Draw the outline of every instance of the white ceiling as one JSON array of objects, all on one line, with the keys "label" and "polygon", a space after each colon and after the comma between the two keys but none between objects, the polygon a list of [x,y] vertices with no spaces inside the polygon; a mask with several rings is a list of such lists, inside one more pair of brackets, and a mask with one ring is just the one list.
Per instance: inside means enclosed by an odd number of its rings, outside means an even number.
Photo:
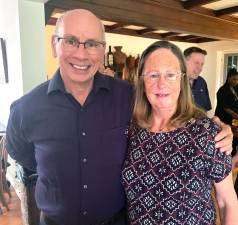
[{"label": "white ceiling", "polygon": [[225,8],[236,6],[238,6],[238,0],[219,0],[221,1],[216,1],[216,2],[204,5],[203,6],[203,7],[215,10],[219,10]]},{"label": "white ceiling", "polygon": [[[238,0],[220,0],[218,1],[204,5],[202,5],[202,7],[207,8],[213,10],[218,10],[231,7],[236,6],[238,6]],[[235,14],[231,14],[234,16],[238,17],[238,13],[233,13]],[[188,1],[186,0],[180,0],[183,2]]]}]

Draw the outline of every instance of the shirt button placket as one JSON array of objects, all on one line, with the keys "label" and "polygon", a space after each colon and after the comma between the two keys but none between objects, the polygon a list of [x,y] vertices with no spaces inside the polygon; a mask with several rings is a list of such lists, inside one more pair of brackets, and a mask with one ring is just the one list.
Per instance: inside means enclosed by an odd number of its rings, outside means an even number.
[{"label": "shirt button placket", "polygon": [[[81,158],[82,156],[81,161],[84,166],[83,173],[84,175],[84,171],[86,168],[87,158],[84,151],[83,152],[82,150],[81,155],[82,153]],[[80,132],[82,139],[83,144],[86,140],[83,138],[85,138],[87,134],[84,126],[81,127],[81,132]],[[86,198],[85,193],[87,196],[86,192],[88,188],[88,185],[84,183],[82,185],[82,189],[84,193],[84,195],[82,192],[82,196],[83,194],[84,198]],[[83,217],[87,217],[88,215],[88,213],[87,208],[83,207],[81,213],[81,214]],[[82,107],[81,106],[79,114],[80,113],[81,115],[80,116],[83,122],[83,120],[84,108]],[[80,124],[83,125],[83,123]]]},{"label": "shirt button placket", "polygon": [[87,162],[87,158],[83,158],[82,162],[83,160],[83,163],[86,163]]}]

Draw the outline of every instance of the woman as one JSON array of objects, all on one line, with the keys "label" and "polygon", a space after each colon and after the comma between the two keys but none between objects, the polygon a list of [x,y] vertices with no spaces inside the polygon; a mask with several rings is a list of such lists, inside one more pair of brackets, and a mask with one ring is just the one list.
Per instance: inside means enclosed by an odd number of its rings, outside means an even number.
[{"label": "woman", "polygon": [[217,105],[216,109],[215,114],[220,117],[220,119],[228,124],[232,125],[232,119],[234,119],[238,120],[238,87],[237,89],[238,81],[238,74],[237,69],[233,68],[228,71],[227,78],[225,84],[221,87],[220,88],[217,93]]},{"label": "woman", "polygon": [[[228,124],[232,125],[232,120],[238,120],[238,87],[237,89],[238,81],[238,74],[237,69],[233,68],[228,71],[228,73],[227,78],[225,84],[221,87],[220,88],[217,93],[217,106],[215,111],[215,115],[219,117],[222,121]],[[238,144],[238,140],[234,137],[233,144],[233,148],[232,155],[234,155],[236,151],[236,147]]]},{"label": "woman", "polygon": [[135,90],[134,121],[129,130],[129,148],[122,174],[123,184],[126,191],[130,224],[159,224],[215,224],[216,218],[214,205],[211,198],[211,189],[214,184],[223,224],[238,224],[238,205],[232,183],[231,170],[231,157],[219,152],[214,145],[214,137],[220,129],[205,114],[193,104],[183,56],[178,47],[171,43],[164,41],[154,43],[145,50],[141,58],[138,69],[139,77]]}]

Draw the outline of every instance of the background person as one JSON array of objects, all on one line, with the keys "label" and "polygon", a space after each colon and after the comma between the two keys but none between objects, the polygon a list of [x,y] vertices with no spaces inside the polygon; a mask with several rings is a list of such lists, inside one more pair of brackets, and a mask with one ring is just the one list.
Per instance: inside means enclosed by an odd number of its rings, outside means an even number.
[{"label": "background person", "polygon": [[207,55],[206,51],[200,48],[196,47],[190,47],[184,50],[184,55],[186,60],[187,74],[189,78],[189,82],[192,90],[192,93],[195,103],[203,109],[203,110],[208,111],[212,109],[209,93],[205,79],[200,76],[201,73],[204,65],[205,57]]},{"label": "background person", "polygon": [[[215,115],[219,117],[222,121],[230,125],[232,125],[232,121],[234,120],[238,120],[238,71],[234,68],[233,68],[228,71],[227,78],[225,84],[221,87],[219,89],[217,93],[217,104],[215,112]],[[235,134],[233,140],[233,145],[232,156],[235,156],[238,152],[238,129],[234,127],[233,132],[235,132]],[[237,156],[232,158],[233,164],[233,168],[238,167],[238,163]],[[236,179],[235,184],[235,188],[237,195],[238,193],[238,179]]]},{"label": "background person", "polygon": [[238,224],[238,203],[232,182],[231,169],[231,156],[221,153],[215,148],[214,137],[220,129],[204,112],[193,104],[185,64],[182,53],[178,47],[166,41],[159,41],[149,46],[143,53],[139,65],[138,74],[139,78],[138,83],[135,87],[135,104],[133,114],[133,123],[129,130],[129,147],[122,174],[123,182],[127,198],[129,219],[131,225],[144,224],[216,224],[215,208],[211,196],[212,187],[214,183],[222,224]]},{"label": "background person", "polygon": [[[215,115],[219,117],[222,121],[230,125],[232,125],[232,120],[238,120],[238,74],[237,70],[234,68],[228,71],[227,78],[225,84],[221,87],[219,89],[217,93],[217,104],[215,112]],[[236,151],[236,146],[238,145],[238,141],[236,137],[237,136],[234,136],[233,143],[233,148],[232,155],[234,155]]]}]

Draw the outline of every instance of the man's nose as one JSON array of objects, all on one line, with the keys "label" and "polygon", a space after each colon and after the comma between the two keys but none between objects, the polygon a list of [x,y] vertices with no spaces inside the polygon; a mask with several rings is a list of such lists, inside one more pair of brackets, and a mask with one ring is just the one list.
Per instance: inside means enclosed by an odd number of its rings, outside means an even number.
[{"label": "man's nose", "polygon": [[79,57],[84,57],[88,55],[88,52],[83,43],[79,43],[75,48],[74,55],[77,55]]}]

